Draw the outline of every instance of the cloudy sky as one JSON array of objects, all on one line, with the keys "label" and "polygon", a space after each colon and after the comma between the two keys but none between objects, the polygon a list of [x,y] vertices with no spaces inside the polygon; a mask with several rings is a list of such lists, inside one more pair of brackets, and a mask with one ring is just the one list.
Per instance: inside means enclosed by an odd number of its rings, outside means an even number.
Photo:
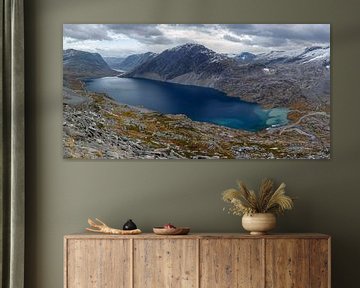
[{"label": "cloudy sky", "polygon": [[273,50],[286,50],[302,48],[317,45],[325,46],[330,45],[330,24],[325,24],[63,24],[63,49],[70,48],[92,52],[97,52],[104,56],[126,56],[130,54],[148,52],[159,52],[172,47],[186,43],[199,43],[219,53],[240,53],[246,51],[255,53],[266,52]]}]

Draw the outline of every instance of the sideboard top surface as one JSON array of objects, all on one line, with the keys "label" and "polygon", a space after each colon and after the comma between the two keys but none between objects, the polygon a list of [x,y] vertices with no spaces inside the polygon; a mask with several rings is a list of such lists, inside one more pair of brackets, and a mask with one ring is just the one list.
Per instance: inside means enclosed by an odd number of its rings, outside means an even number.
[{"label": "sideboard top surface", "polygon": [[144,233],[136,235],[115,235],[96,233],[89,233],[86,232],[82,233],[78,233],[66,235],[63,237],[66,239],[165,239],[163,238],[170,239],[172,238],[177,239],[209,239],[213,238],[220,239],[328,239],[331,237],[329,235],[317,233],[295,233],[279,234],[253,235],[242,233],[191,233],[187,235],[157,235],[153,233]]}]

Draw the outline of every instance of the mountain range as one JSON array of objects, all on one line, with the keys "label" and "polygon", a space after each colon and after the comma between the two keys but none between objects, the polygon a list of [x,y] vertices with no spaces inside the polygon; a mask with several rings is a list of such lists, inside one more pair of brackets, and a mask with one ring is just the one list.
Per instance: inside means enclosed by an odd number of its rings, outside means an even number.
[{"label": "mountain range", "polygon": [[267,53],[255,54],[248,52],[244,52],[237,55],[230,56],[218,53],[200,44],[187,43],[164,51],[158,54],[152,53],[136,54],[128,56],[124,59],[112,57],[106,57],[107,64],[99,54],[80,51],[70,49],[64,51],[64,78],[69,72],[73,75],[100,77],[119,74],[114,69],[125,71],[120,77],[144,78],[181,84],[211,87],[247,101],[260,103],[266,106],[295,107],[299,106],[313,108],[328,106],[330,99],[330,47],[315,46],[304,49],[288,51],[274,51]]}]

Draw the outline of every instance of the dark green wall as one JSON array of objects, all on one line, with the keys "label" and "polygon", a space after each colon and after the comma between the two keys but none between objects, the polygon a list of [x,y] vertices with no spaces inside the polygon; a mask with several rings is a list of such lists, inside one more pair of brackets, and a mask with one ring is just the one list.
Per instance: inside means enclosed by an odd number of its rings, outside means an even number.
[{"label": "dark green wall", "polygon": [[[107,0],[34,0],[26,1],[26,46],[27,156],[26,177],[27,181],[26,286],[36,288],[62,288],[63,234],[82,231],[88,216],[98,217],[115,226],[119,226],[129,217],[133,218],[140,227],[147,231],[154,225],[170,222],[179,225],[190,225],[194,231],[229,232],[241,231],[239,218],[229,215],[222,211],[223,204],[220,200],[220,192],[233,185],[236,178],[241,178],[253,186],[262,178],[267,176],[288,183],[288,192],[299,197],[295,210],[280,219],[278,232],[315,232],[330,233],[333,237],[333,287],[359,287],[360,232],[359,213],[360,194],[359,183],[360,144],[358,111],[360,106],[359,84],[360,30],[359,12],[360,6],[358,1],[312,0],[292,1],[288,0],[242,0]],[[332,23],[332,160],[326,161],[269,161],[83,161],[62,160],[62,23]]]}]

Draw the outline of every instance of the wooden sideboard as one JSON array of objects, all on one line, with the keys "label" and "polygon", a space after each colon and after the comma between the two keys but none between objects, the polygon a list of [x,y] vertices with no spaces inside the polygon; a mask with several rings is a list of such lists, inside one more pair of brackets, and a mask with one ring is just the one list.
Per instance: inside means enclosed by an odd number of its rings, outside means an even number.
[{"label": "wooden sideboard", "polygon": [[65,235],[64,244],[64,288],[172,288],[176,287],[187,288],[295,288],[327,288],[331,287],[330,237],[322,234],[276,234],[261,236],[252,236],[245,234],[192,234],[184,236],[160,236],[153,234],[144,234],[133,236],[121,236],[90,234]]}]

